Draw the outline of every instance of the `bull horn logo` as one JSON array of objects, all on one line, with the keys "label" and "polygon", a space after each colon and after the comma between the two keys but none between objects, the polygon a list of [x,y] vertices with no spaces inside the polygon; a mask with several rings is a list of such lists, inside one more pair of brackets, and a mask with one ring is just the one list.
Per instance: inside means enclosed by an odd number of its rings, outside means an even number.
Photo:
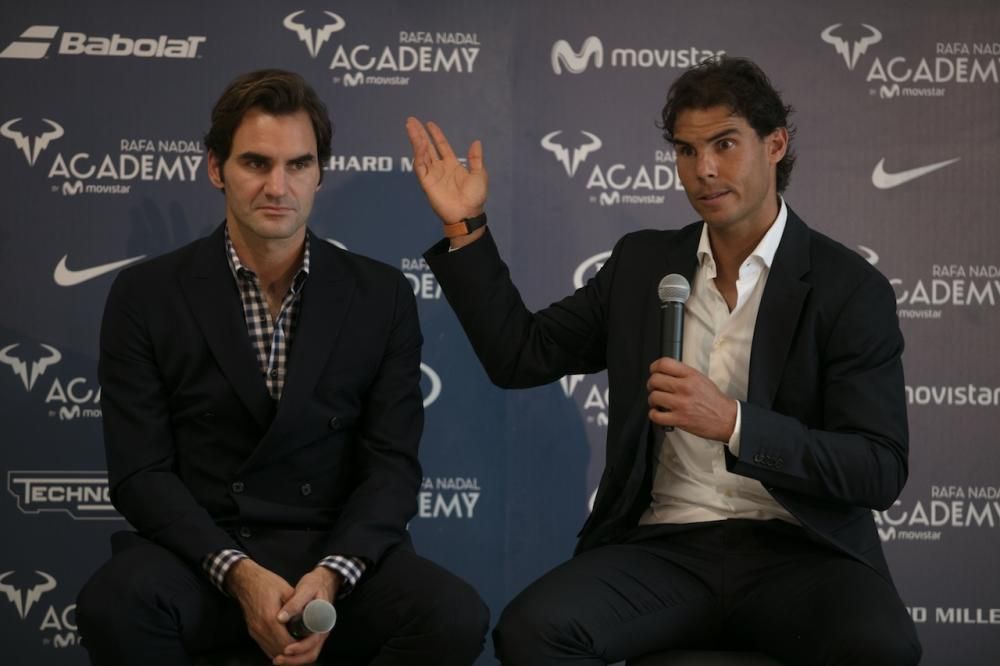
[{"label": "bull horn logo", "polygon": [[2,581],[15,572],[9,571],[0,575],[0,590],[15,606],[21,619],[25,619],[33,606],[41,597],[44,593],[55,588],[57,583],[53,577],[44,572],[35,570],[35,573],[43,578],[43,582],[37,584],[25,590],[20,589]]},{"label": "bull horn logo", "polygon": [[878,29],[868,24],[861,24],[871,33],[850,44],[845,40],[833,32],[843,25],[839,23],[827,27],[821,34],[822,40],[834,46],[837,52],[842,55],[849,70],[853,71],[860,56],[866,52],[869,47],[881,41],[882,35]]},{"label": "bull horn logo", "polygon": [[28,363],[10,353],[20,344],[16,343],[0,349],[0,362],[10,366],[14,374],[20,377],[27,391],[31,391],[37,380],[45,371],[49,367],[61,361],[61,354],[56,348],[44,344],[40,345],[48,352],[48,355],[32,362],[29,376]]},{"label": "bull horn logo", "polygon": [[298,22],[297,19],[305,10],[299,10],[285,17],[283,21],[283,27],[296,33],[301,41],[305,43],[311,57],[316,58],[321,48],[329,39],[332,34],[341,30],[346,26],[346,22],[338,15],[328,11],[323,12],[334,21],[315,30],[315,31]]},{"label": "bull horn logo", "polygon": [[53,141],[64,135],[64,129],[57,123],[49,119],[43,119],[52,129],[36,137],[26,136],[13,128],[22,118],[14,118],[4,123],[0,128],[0,135],[13,140],[16,146],[24,153],[29,166],[33,166],[42,151]]},{"label": "bull horn logo", "polygon": [[545,135],[541,140],[541,146],[554,154],[556,158],[564,167],[569,177],[573,177],[580,165],[590,153],[597,151],[603,145],[601,139],[593,133],[582,131],[582,134],[588,138],[588,142],[573,149],[572,153],[564,146],[553,140],[561,133],[561,129]]}]

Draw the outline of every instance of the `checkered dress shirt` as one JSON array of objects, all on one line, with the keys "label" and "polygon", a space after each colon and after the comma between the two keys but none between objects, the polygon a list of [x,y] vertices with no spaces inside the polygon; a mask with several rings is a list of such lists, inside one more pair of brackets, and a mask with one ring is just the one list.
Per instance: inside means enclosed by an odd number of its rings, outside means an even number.
[{"label": "checkered dress shirt", "polygon": [[[262,375],[272,398],[277,401],[281,396],[287,372],[287,358],[296,327],[301,300],[301,292],[309,273],[310,253],[310,234],[306,235],[302,263],[282,301],[277,318],[273,321],[256,274],[241,263],[226,228],[225,236],[228,262],[238,287],[250,339],[256,349]],[[365,570],[365,563],[357,558],[330,554],[317,563],[341,575],[344,579],[337,596],[344,596],[352,590]],[[236,562],[249,556],[239,550],[226,549],[206,555],[203,566],[215,586],[224,591],[225,576]]]}]

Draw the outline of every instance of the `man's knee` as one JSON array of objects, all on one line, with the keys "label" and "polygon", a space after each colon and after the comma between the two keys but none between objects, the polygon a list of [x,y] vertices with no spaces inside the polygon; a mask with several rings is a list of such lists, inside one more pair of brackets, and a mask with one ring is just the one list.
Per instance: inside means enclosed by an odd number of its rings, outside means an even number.
[{"label": "man's knee", "polygon": [[497,657],[505,663],[528,663],[528,659],[548,652],[548,646],[564,644],[565,638],[563,629],[566,625],[558,608],[551,608],[547,605],[522,593],[512,601],[503,611],[493,633],[493,639]]},{"label": "man's knee", "polygon": [[456,663],[462,663],[466,659],[470,662],[482,652],[490,618],[489,610],[476,591],[470,585],[455,577],[450,583],[439,588],[424,617],[425,628],[440,636],[443,642],[442,648],[456,655],[465,655],[456,659]]},{"label": "man's knee", "polygon": [[827,658],[825,662],[833,666],[914,666],[919,663],[922,654],[922,650],[911,622],[906,618],[900,620],[899,626],[888,626],[875,622],[856,627],[847,635],[842,636],[836,643],[828,646]]}]

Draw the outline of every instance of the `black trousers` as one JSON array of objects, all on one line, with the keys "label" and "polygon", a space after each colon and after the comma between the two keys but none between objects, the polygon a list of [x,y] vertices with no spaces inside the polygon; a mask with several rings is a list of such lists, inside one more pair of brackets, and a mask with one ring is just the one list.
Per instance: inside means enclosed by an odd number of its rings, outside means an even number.
[{"label": "black trousers", "polygon": [[504,611],[493,636],[498,658],[507,666],[602,665],[669,648],[739,649],[763,652],[786,665],[902,666],[918,663],[921,651],[912,623],[893,585],[869,566],[808,539],[800,528],[780,521],[732,520],[691,525],[638,526],[624,543],[591,549],[550,571],[519,594]]},{"label": "black trousers", "polygon": [[[191,655],[253,650],[256,646],[249,636],[238,602],[215,589],[204,572],[194,569],[167,550],[132,533],[119,541],[110,560],[92,577],[80,592],[77,608],[78,627],[93,664],[100,666],[172,666],[191,663]],[[490,614],[477,593],[462,580],[403,546],[390,551],[374,570],[367,571],[356,589],[336,602],[338,621],[325,643],[320,661],[346,665],[401,666],[427,665],[468,666],[482,652]],[[270,663],[258,647],[262,664]]]}]

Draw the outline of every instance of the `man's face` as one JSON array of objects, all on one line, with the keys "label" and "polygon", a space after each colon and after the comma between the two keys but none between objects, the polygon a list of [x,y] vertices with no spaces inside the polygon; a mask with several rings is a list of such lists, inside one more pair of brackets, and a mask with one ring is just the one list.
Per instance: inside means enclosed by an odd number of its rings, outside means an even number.
[{"label": "man's face", "polygon": [[678,113],[673,131],[678,171],[689,201],[709,227],[719,231],[741,227],[750,230],[766,229],[777,214],[775,182],[775,166],[787,150],[787,131],[781,127],[762,139],[743,117],[735,116],[727,106],[716,106],[705,109],[689,109]]},{"label": "man's face", "polygon": [[304,226],[310,214],[320,178],[316,139],[310,119],[305,110],[285,115],[271,115],[259,109],[251,109],[245,115],[234,133],[230,155],[223,165],[213,153],[209,154],[208,166],[209,176],[215,186],[224,189],[230,233],[250,243],[274,240],[297,240],[305,235]]}]

